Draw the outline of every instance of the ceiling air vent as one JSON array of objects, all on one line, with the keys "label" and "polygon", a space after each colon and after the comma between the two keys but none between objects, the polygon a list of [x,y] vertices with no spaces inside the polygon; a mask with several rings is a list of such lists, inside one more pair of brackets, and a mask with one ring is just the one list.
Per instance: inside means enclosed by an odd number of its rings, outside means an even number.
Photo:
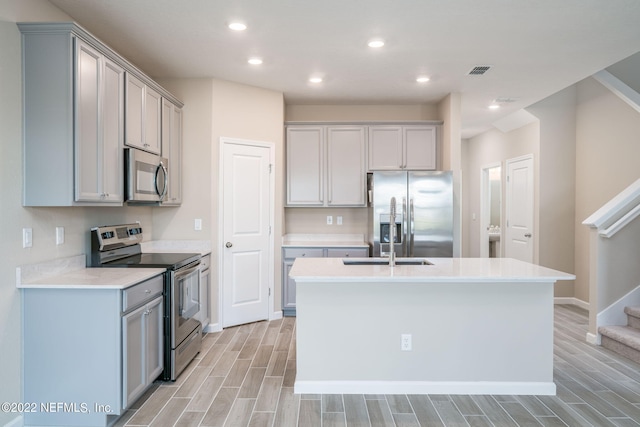
[{"label": "ceiling air vent", "polygon": [[468,73],[468,75],[483,75],[492,67],[490,66],[474,66]]}]

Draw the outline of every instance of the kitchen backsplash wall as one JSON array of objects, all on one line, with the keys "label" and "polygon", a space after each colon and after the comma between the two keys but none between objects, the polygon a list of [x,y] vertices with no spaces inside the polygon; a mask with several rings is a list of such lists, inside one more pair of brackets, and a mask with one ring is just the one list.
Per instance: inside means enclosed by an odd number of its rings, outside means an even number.
[{"label": "kitchen backsplash wall", "polygon": [[[331,234],[362,234],[366,237],[369,232],[368,217],[368,208],[305,208],[285,208],[285,234],[320,234],[324,233]],[[332,225],[327,225],[327,217],[332,216]],[[342,216],[342,225],[338,225],[338,217]]]}]

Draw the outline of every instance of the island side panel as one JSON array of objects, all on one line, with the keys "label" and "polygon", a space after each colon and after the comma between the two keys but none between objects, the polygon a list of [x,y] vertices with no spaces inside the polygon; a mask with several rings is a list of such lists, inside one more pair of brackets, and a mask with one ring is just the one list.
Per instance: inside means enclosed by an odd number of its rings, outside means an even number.
[{"label": "island side panel", "polygon": [[[553,375],[553,282],[473,283],[313,283],[298,280],[297,355],[296,392],[340,392],[341,386],[344,392],[399,392],[404,387],[410,393],[425,392],[469,393],[554,394]],[[401,334],[412,334],[412,351],[401,351]]]}]

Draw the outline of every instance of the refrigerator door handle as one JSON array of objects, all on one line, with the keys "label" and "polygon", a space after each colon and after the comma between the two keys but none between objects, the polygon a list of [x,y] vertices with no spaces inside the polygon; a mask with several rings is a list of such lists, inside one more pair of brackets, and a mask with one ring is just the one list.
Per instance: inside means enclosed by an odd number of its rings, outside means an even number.
[{"label": "refrigerator door handle", "polygon": [[414,230],[415,230],[414,209],[414,202],[413,198],[410,198],[409,205],[410,205],[409,210],[409,214],[410,218],[409,220],[410,234],[409,245],[408,256],[413,258],[414,254],[414,239],[415,235]]},{"label": "refrigerator door handle", "polygon": [[407,208],[408,210],[407,200],[405,196],[402,199],[402,231],[401,252],[401,256],[406,256],[407,229],[408,223]]}]

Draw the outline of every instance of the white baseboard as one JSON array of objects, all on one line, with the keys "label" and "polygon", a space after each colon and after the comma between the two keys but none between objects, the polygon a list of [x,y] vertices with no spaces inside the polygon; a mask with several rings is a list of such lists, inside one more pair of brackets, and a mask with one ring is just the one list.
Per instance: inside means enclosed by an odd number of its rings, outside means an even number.
[{"label": "white baseboard", "polygon": [[220,324],[218,323],[209,323],[203,327],[203,332],[206,333],[210,333],[222,331],[222,328]]},{"label": "white baseboard", "polygon": [[18,416],[8,423],[3,426],[6,427],[23,427],[24,423],[23,417],[22,416]]},{"label": "white baseboard", "polygon": [[590,310],[590,305],[589,303],[574,297],[555,297],[554,300],[554,304],[564,304],[575,305],[586,310]]},{"label": "white baseboard", "polygon": [[269,319],[269,321],[276,320],[283,318],[283,312],[281,311],[274,311],[271,315]]},{"label": "white baseboard", "polygon": [[414,381],[294,381],[294,393],[299,394],[420,394],[493,395],[556,395],[556,385],[552,382],[479,382]]}]

